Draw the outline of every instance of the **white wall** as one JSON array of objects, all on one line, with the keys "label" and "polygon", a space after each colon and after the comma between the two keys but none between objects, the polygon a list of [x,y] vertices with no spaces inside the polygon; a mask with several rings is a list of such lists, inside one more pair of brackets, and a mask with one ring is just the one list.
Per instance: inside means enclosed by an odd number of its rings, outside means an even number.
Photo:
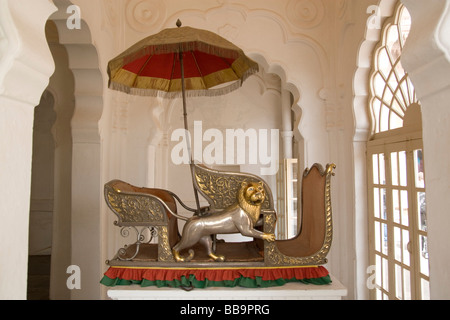
[{"label": "white wall", "polygon": [[49,1],[0,1],[0,8],[0,92],[0,147],[2,151],[0,155],[0,191],[2,198],[0,205],[0,218],[2,222],[2,230],[0,234],[0,241],[4,249],[0,257],[0,264],[2,268],[0,275],[0,299],[26,299],[27,282],[28,238],[31,174],[32,130],[33,124],[34,108],[38,103],[54,67],[45,37],[44,26],[48,16],[56,9]]}]

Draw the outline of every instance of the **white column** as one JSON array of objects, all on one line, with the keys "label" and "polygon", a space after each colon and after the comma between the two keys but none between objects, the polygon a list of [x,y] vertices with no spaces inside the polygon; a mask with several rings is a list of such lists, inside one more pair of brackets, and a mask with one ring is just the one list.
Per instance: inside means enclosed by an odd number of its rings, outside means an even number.
[{"label": "white column", "polygon": [[71,2],[66,0],[53,0],[59,9],[51,18],[57,27],[60,43],[66,47],[69,65],[74,77],[74,112],[71,120],[72,138],[72,165],[71,204],[71,264],[80,267],[80,275],[81,289],[71,289],[71,299],[99,299],[101,295],[98,279],[102,276],[104,269],[104,259],[102,259],[102,224],[101,205],[103,201],[102,168],[101,140],[99,126],[99,122],[103,109],[103,79],[99,67],[99,61],[97,51],[92,42],[91,32],[86,22],[81,17],[79,29],[67,28],[67,21],[69,15],[67,9]]},{"label": "white column", "polygon": [[30,199],[32,139],[34,108],[39,103],[41,95],[48,83],[48,80],[54,69],[53,61],[45,37],[44,27],[48,16],[56,9],[49,0],[25,0],[21,1],[3,0],[0,3],[0,151],[0,217],[3,227],[0,233],[0,241],[2,248],[2,253],[0,257],[0,299],[26,299],[27,287],[28,235]]},{"label": "white column", "polygon": [[410,76],[422,105],[423,139],[425,157],[428,245],[430,268],[430,289],[431,299],[450,299],[450,274],[448,270],[450,263],[450,253],[448,249],[450,224],[450,216],[448,212],[450,205],[449,193],[450,189],[450,154],[449,150],[450,142],[450,40],[448,36],[450,32],[450,0],[402,0],[412,17],[412,28],[402,55],[402,63]]}]

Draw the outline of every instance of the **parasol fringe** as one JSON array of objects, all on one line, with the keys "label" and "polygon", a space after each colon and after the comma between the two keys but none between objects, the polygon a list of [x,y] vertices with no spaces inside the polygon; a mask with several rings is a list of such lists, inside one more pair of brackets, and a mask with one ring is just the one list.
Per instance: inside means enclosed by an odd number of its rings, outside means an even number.
[{"label": "parasol fringe", "polygon": [[259,66],[257,63],[246,70],[243,74],[241,78],[241,86],[243,82],[252,75],[259,72]]},{"label": "parasol fringe", "polygon": [[[118,91],[124,92],[124,93],[142,96],[159,97],[171,99],[178,98],[182,98],[182,92],[178,91],[170,92],[163,91],[155,89],[131,88],[125,85],[114,82],[109,83],[109,88]],[[225,87],[215,89],[195,90],[186,90],[186,97],[206,97],[219,96],[227,94],[238,89],[241,85],[241,81],[237,81]]]},{"label": "parasol fringe", "polygon": [[[258,65],[250,68],[242,75],[241,80],[232,83],[226,86],[219,88],[213,88],[201,90],[186,90],[186,97],[208,97],[219,96],[224,95],[236,90],[241,87],[243,82],[250,76],[255,73],[259,71]],[[171,99],[176,98],[182,98],[182,92],[180,91],[169,92],[156,89],[131,88],[126,85],[112,81],[110,81],[109,88],[114,90],[123,92],[129,94],[144,96],[157,97],[167,98]]]}]

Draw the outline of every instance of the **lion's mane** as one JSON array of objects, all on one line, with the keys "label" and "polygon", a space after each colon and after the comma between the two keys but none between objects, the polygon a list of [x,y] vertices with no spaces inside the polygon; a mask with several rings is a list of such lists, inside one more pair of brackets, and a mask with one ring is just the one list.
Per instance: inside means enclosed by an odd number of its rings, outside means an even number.
[{"label": "lion's mane", "polygon": [[255,224],[258,220],[260,216],[261,208],[261,206],[264,200],[265,196],[265,190],[263,189],[262,193],[264,198],[263,199],[260,203],[254,204],[248,201],[245,197],[246,190],[252,186],[257,190],[258,183],[256,183],[250,182],[252,183],[247,183],[241,187],[238,193],[238,204],[240,208],[244,210],[253,222]]}]

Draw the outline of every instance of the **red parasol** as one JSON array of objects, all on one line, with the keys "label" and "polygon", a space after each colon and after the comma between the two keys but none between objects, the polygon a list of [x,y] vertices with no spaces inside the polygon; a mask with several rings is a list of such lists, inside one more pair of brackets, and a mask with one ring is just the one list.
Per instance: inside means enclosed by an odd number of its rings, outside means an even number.
[{"label": "red parasol", "polygon": [[[186,105],[186,96],[212,96],[226,94],[240,87],[247,77],[258,71],[258,64],[246,56],[242,50],[224,38],[210,31],[188,27],[181,27],[181,23],[178,19],[176,28],[167,28],[138,42],[108,63],[109,88],[131,94],[149,96],[160,96],[168,98],[183,97],[183,105],[184,125],[187,133],[188,131]],[[187,148],[192,167],[189,135],[186,133]]]},{"label": "red parasol", "polygon": [[158,95],[171,98],[178,97],[183,94],[182,81],[184,76],[186,96],[201,96],[222,95],[238,88],[247,77],[258,71],[258,64],[247,57],[241,49],[225,39],[210,31],[181,26],[179,19],[177,22],[178,28],[171,28],[165,29],[138,42],[108,63],[109,88],[132,94],[154,96]]}]

